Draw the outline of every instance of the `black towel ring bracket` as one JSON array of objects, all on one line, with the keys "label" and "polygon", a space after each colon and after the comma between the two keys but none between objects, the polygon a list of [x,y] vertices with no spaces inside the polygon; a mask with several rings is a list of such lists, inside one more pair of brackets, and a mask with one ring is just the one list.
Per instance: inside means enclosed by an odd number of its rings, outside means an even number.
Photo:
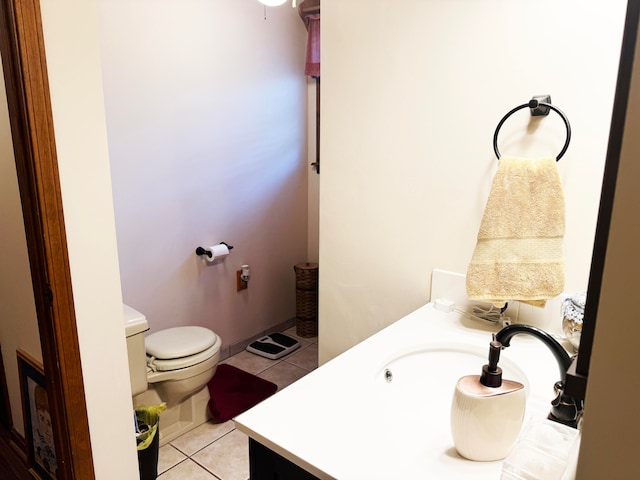
[{"label": "black towel ring bracket", "polygon": [[499,122],[495,131],[493,139],[493,144],[494,152],[499,160],[501,156],[497,143],[500,129],[506,120],[514,113],[524,108],[530,108],[532,115],[548,115],[549,110],[553,110],[560,116],[564,123],[566,128],[567,136],[564,146],[556,158],[558,162],[568,149],[571,137],[571,128],[567,117],[562,111],[550,103],[550,97],[548,96],[542,98],[549,99],[549,102],[540,101],[535,97],[527,103],[517,106],[507,113]]}]

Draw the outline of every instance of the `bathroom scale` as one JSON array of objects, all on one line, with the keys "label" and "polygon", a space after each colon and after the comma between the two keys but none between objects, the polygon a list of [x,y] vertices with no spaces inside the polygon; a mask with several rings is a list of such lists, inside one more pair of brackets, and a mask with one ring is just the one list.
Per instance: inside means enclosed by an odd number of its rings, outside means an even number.
[{"label": "bathroom scale", "polygon": [[278,359],[290,353],[300,347],[300,342],[296,339],[287,335],[279,333],[272,333],[261,338],[249,344],[246,348],[247,351],[273,360]]}]

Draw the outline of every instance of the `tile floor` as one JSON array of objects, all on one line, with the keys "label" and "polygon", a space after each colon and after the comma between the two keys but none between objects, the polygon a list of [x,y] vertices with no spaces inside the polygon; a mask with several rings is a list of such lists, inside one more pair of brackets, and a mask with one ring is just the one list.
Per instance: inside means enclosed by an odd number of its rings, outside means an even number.
[{"label": "tile floor", "polygon": [[[243,433],[235,429],[235,423],[231,420],[222,424],[206,423],[187,433],[160,448],[158,467],[159,480],[247,480],[249,476],[248,437]],[[317,338],[298,338],[295,326],[282,332],[299,339],[301,347],[289,355],[278,360],[272,360],[244,351],[222,361],[277,384],[279,391],[318,367],[318,349]]]}]

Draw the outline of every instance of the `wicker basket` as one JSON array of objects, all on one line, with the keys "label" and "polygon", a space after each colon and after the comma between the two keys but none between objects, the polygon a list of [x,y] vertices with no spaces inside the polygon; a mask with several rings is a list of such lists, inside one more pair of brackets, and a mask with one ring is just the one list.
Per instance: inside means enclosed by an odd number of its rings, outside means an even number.
[{"label": "wicker basket", "polygon": [[296,274],[296,334],[301,337],[305,338],[317,336],[318,332],[318,264],[308,262],[295,265],[294,270]]},{"label": "wicker basket", "polygon": [[296,289],[296,318],[316,320],[318,316],[318,294],[317,290],[304,290]]},{"label": "wicker basket", "polygon": [[317,319],[313,320],[304,320],[296,317],[296,335],[300,337],[305,338],[317,337],[318,333],[318,324]]}]

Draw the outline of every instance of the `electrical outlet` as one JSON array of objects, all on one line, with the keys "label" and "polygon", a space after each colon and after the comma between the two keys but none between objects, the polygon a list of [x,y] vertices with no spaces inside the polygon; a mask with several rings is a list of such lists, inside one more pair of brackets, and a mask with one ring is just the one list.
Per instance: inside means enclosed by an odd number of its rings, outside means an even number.
[{"label": "electrical outlet", "polygon": [[248,282],[244,281],[241,277],[242,274],[242,270],[237,270],[236,274],[237,282],[237,289],[238,293],[240,291],[248,288]]}]

